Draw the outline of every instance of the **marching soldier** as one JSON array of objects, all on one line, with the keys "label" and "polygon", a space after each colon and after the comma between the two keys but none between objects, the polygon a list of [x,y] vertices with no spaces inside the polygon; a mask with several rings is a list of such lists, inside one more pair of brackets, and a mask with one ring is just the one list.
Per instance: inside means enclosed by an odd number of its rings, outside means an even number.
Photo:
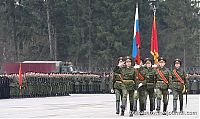
[{"label": "marching soldier", "polygon": [[[145,72],[146,88],[146,92],[149,96],[150,104],[150,113],[152,113],[155,108],[155,98],[154,94],[155,82],[155,71],[152,67],[152,60],[150,58],[146,58],[145,61],[145,68],[144,66]],[[146,95],[145,100],[147,97]]]},{"label": "marching soldier", "polygon": [[[124,116],[125,107],[126,105],[127,93],[129,93],[130,109],[130,115],[128,116],[133,116],[133,99],[135,87],[135,74],[134,67],[132,65],[132,58],[128,56],[125,59],[125,68],[122,69],[122,76],[123,78],[122,83],[123,81],[122,86],[122,95],[123,93],[122,103],[121,110],[122,108],[121,115],[122,116]],[[125,90],[124,88],[125,86]]]},{"label": "marching soldier", "polygon": [[156,109],[159,113],[160,109],[161,101],[162,95],[163,97],[163,114],[167,114],[166,113],[169,97],[169,93],[168,91],[171,80],[171,72],[165,67],[166,61],[167,60],[161,57],[158,60],[158,64],[159,66],[157,68],[155,72],[156,74],[156,81],[155,94],[157,101],[157,107]]},{"label": "marching soldier", "polygon": [[145,77],[145,71],[143,66],[143,62],[142,59],[139,65],[135,65],[135,73],[136,81],[135,79],[136,83],[136,89],[138,89],[134,91],[134,102],[133,111],[136,112],[137,110],[137,101],[139,97],[139,104],[141,115],[145,109],[146,105],[145,107],[146,103],[146,91],[145,93],[146,85],[146,81],[144,75]]},{"label": "marching soldier", "polygon": [[173,112],[176,112],[177,110],[177,100],[179,96],[180,106],[180,112],[184,111],[183,110],[183,93],[187,93],[188,87],[188,80],[186,79],[186,75],[184,71],[179,67],[181,67],[181,63],[182,63],[180,59],[175,59],[174,64],[175,66],[171,73],[172,73],[172,89],[173,93],[172,91],[173,97]]},{"label": "marching soldier", "polygon": [[122,95],[122,90],[121,86],[122,82],[121,72],[122,68],[124,65],[123,57],[119,57],[118,61],[118,65],[114,68],[113,73],[114,73],[113,76],[113,89],[111,91],[113,94],[115,91],[116,101],[116,114],[119,114],[120,106],[119,108],[120,104],[120,98],[123,98],[121,97]]}]

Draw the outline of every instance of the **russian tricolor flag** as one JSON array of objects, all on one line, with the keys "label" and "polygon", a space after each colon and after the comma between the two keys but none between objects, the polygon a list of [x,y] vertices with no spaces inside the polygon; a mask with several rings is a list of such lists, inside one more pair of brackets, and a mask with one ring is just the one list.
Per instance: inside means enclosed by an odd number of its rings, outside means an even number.
[{"label": "russian tricolor flag", "polygon": [[139,25],[138,10],[138,4],[136,4],[135,20],[134,27],[133,43],[132,52],[132,56],[135,60],[135,61],[138,65],[140,62],[140,46],[141,48],[140,41],[139,29]]}]

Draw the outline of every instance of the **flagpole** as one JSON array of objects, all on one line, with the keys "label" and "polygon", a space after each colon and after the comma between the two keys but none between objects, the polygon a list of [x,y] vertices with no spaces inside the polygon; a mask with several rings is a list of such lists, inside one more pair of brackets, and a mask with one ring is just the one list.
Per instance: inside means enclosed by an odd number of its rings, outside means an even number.
[{"label": "flagpole", "polygon": [[[153,13],[154,17],[153,15],[154,18],[156,14],[156,7],[157,6],[153,5]],[[154,64],[157,64],[158,63],[156,59],[154,59]]]},{"label": "flagpole", "polygon": [[20,62],[19,72],[18,76],[19,74],[19,85],[20,87],[19,86],[20,90],[20,96],[22,96],[22,77],[23,79],[22,74],[22,64]]}]

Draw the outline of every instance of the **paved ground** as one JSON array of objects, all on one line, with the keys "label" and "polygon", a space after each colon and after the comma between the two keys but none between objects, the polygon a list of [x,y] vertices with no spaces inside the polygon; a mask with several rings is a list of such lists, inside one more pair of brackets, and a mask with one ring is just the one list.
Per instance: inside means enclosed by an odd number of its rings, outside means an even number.
[{"label": "paved ground", "polygon": [[[12,99],[1,99],[0,102],[0,118],[51,118],[49,117],[58,118],[80,118],[84,117],[87,118],[89,117],[93,118],[97,117],[104,118],[121,118],[121,116],[115,114],[115,98],[114,94],[71,94],[71,96],[52,97],[40,98],[34,98]],[[181,117],[188,118],[199,118],[199,103],[200,103],[199,99],[200,95],[189,95],[188,98],[188,104],[186,108],[184,105],[184,110],[185,112],[189,112],[190,115],[169,115],[167,116],[163,115],[157,116],[159,115],[135,115],[135,117],[140,117],[149,118],[150,116],[154,118],[161,118],[159,117],[170,118],[178,117],[183,118]],[[168,107],[168,112],[172,111],[172,97],[170,94],[170,99]],[[125,117],[128,117],[128,111],[126,111]],[[148,104],[147,108],[149,111],[149,102],[146,104]],[[191,115],[191,111],[195,113],[195,115]],[[185,101],[184,99],[184,103],[185,105]]]}]

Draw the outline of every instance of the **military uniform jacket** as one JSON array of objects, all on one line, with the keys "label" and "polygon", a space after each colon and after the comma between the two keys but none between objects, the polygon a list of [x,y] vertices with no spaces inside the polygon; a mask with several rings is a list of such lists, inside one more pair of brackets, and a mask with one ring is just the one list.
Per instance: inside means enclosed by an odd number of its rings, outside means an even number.
[{"label": "military uniform jacket", "polygon": [[156,73],[154,69],[151,67],[150,68],[144,67],[145,73],[146,87],[149,88],[154,88],[155,86],[156,81],[155,76]]},{"label": "military uniform jacket", "polygon": [[[179,68],[179,69],[176,68],[171,71],[172,77],[172,86],[171,86],[173,90],[175,90],[182,91],[185,84],[185,88],[188,89],[188,79],[187,81],[186,76],[183,70]],[[179,80],[177,76],[177,75],[181,77],[180,78],[183,80]],[[182,83],[180,82],[183,81]]]},{"label": "military uniform jacket", "polygon": [[118,66],[116,66],[113,71],[113,88],[116,89],[121,89],[121,83],[122,85],[121,79],[122,81],[121,76],[120,78],[122,68]]},{"label": "military uniform jacket", "polygon": [[[170,70],[165,67],[161,68],[162,67],[158,67],[155,71],[156,76],[155,74],[156,78],[156,88],[161,89],[168,89],[169,87],[170,84],[171,86],[171,74]],[[165,81],[162,77],[163,76],[159,74],[159,70],[161,73],[162,75],[163,73],[164,78],[165,76],[166,82]]]},{"label": "military uniform jacket", "polygon": [[123,83],[125,86],[127,90],[134,90],[136,88],[135,81],[135,74],[134,67],[130,66],[132,67],[127,68],[127,67],[122,68]]},{"label": "military uniform jacket", "polygon": [[135,77],[136,81],[135,79],[136,85],[137,88],[139,84],[142,83],[144,88],[145,85],[146,87],[146,81],[145,76],[146,72],[144,67],[142,66],[139,68],[135,68]]}]

